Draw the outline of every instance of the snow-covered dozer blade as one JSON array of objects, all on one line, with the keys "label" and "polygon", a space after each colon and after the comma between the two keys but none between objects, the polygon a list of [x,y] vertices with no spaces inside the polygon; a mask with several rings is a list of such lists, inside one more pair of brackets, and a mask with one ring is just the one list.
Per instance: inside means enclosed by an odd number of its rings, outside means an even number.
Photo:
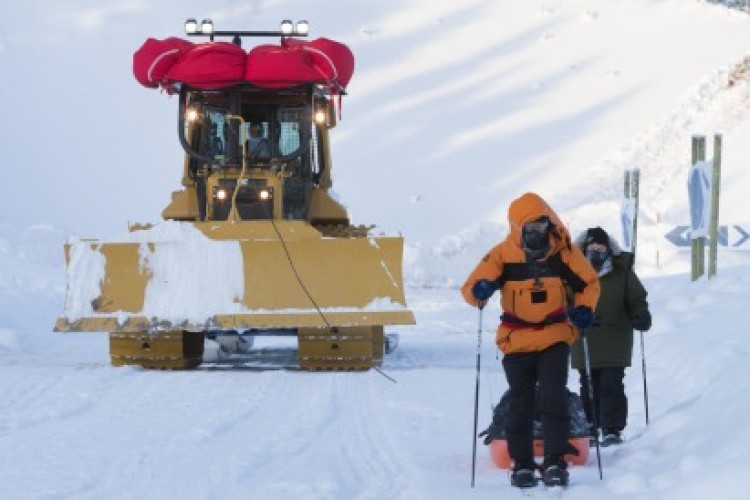
[{"label": "snow-covered dozer blade", "polygon": [[[134,363],[154,367],[153,359],[146,363],[138,361],[155,357],[172,360],[164,368],[187,368],[195,366],[196,350],[185,346],[194,341],[195,332],[294,329],[298,330],[300,367],[314,369],[366,369],[381,362],[383,354],[383,325],[414,324],[414,315],[406,306],[402,276],[402,237],[325,237],[305,221],[235,221],[187,222],[167,221],[151,228],[134,231],[120,241],[77,240],[66,245],[67,285],[65,313],[56,323],[56,332],[111,332],[112,364]],[[155,345],[169,338],[174,347],[155,354]]]}]

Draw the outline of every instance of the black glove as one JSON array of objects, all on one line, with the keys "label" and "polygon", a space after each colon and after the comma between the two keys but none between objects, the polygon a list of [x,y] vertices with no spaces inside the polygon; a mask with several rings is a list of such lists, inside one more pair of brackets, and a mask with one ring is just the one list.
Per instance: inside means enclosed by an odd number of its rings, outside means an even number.
[{"label": "black glove", "polygon": [[641,331],[647,331],[651,328],[652,322],[651,314],[647,308],[636,313],[632,321],[632,325],[634,329]]},{"label": "black glove", "polygon": [[485,444],[488,445],[492,442],[492,437],[491,439],[490,434],[486,429],[481,432],[480,432],[478,437],[482,437],[485,438],[481,441]]},{"label": "black glove", "polygon": [[483,444],[488,445],[490,445],[493,439],[489,434],[489,429],[482,431],[478,436],[480,438],[484,437],[483,442]]},{"label": "black glove", "polygon": [[578,306],[569,314],[569,318],[573,325],[580,330],[586,329],[592,325],[593,319],[593,314],[591,309],[587,306]]},{"label": "black glove", "polygon": [[472,290],[472,295],[479,301],[485,301],[489,299],[494,293],[498,289],[498,285],[496,281],[492,281],[485,279],[480,279],[473,285]]}]

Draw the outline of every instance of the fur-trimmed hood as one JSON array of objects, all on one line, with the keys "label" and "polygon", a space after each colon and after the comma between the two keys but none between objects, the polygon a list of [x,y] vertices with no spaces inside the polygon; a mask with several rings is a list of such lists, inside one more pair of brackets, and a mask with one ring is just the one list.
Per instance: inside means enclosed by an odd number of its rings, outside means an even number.
[{"label": "fur-trimmed hood", "polygon": [[[609,247],[613,256],[619,256],[623,251],[621,246],[617,239],[609,233],[607,233],[609,240]],[[582,232],[574,239],[573,244],[576,246],[585,254],[584,243],[588,233],[588,229]]]}]

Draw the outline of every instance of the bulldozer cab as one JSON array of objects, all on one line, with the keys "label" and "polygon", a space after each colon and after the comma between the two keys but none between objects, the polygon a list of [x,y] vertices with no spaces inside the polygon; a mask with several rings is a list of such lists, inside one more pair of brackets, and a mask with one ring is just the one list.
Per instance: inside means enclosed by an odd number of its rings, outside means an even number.
[{"label": "bulldozer cab", "polygon": [[310,192],[318,185],[327,166],[320,149],[327,146],[327,130],[332,123],[329,100],[311,85],[306,88],[280,91],[264,90],[246,86],[220,91],[182,89],[180,103],[180,141],[186,153],[184,185],[195,187],[198,209],[197,220],[309,220]]}]

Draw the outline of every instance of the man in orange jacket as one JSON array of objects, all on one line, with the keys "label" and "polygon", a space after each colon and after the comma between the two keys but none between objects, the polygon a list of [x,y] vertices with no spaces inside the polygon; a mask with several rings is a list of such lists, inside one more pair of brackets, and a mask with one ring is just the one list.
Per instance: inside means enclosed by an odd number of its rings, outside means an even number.
[{"label": "man in orange jacket", "polygon": [[[547,485],[566,485],[568,481],[567,465],[563,454],[576,451],[568,442],[569,418],[567,400],[568,361],[571,345],[577,338],[577,330],[590,327],[600,291],[597,274],[580,250],[571,244],[570,235],[556,214],[541,197],[533,193],[526,193],[511,203],[508,213],[510,232],[506,239],[487,254],[469,276],[461,290],[466,302],[482,308],[497,289],[501,291],[502,315],[495,342],[504,355],[502,362],[509,386],[510,402],[506,431],[509,453],[514,464],[511,479],[513,486],[528,487],[536,485],[535,470],[539,469],[534,460],[533,447],[533,420],[535,388],[539,384],[545,455],[541,469],[543,482]],[[567,311],[566,286],[574,291],[574,308],[568,317]]]}]

